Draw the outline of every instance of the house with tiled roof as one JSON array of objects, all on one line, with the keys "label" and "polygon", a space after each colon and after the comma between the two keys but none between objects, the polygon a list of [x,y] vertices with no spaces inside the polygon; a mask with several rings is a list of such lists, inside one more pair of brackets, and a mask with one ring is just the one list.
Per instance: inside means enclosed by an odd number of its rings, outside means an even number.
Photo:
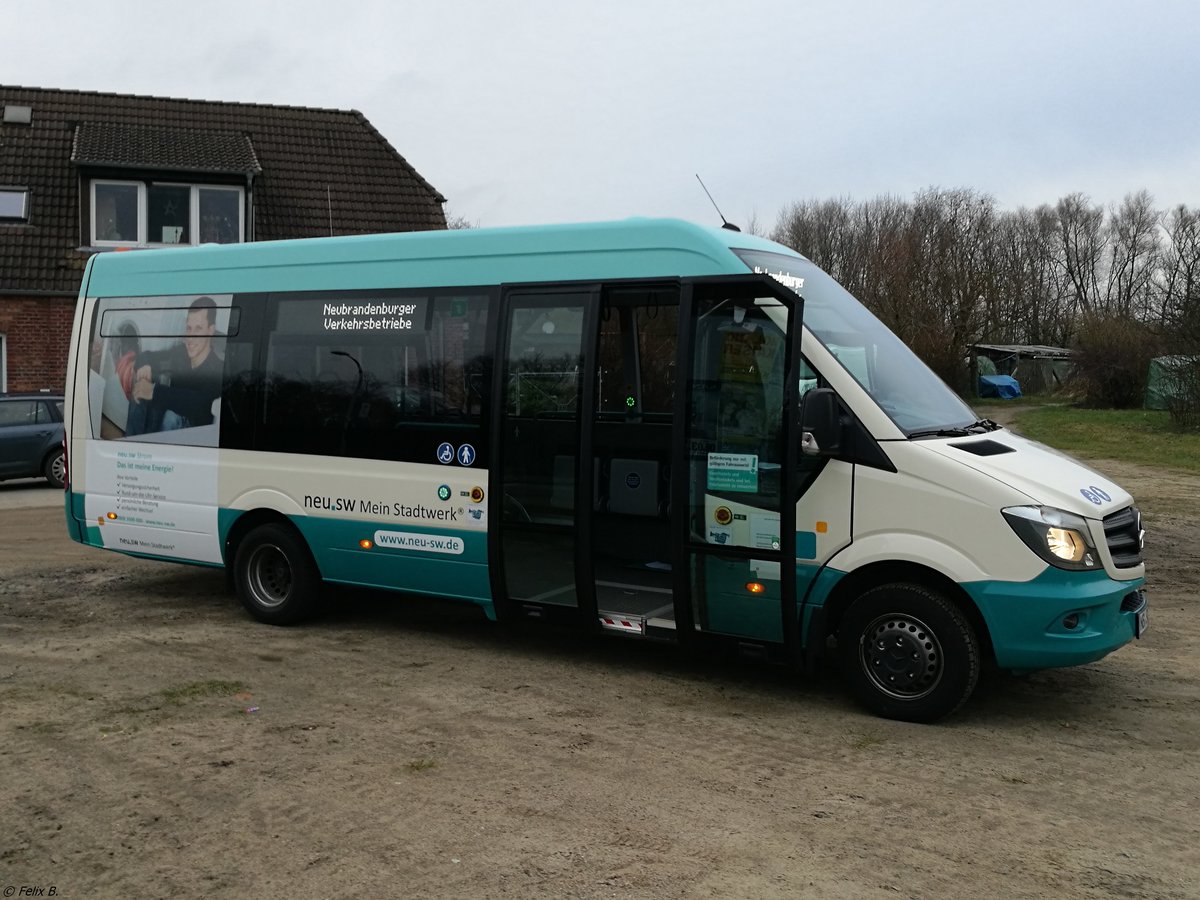
[{"label": "house with tiled roof", "polygon": [[87,258],[93,253],[124,249],[446,228],[442,197],[359,112],[4,86],[0,84],[0,392],[62,388],[74,304]]}]

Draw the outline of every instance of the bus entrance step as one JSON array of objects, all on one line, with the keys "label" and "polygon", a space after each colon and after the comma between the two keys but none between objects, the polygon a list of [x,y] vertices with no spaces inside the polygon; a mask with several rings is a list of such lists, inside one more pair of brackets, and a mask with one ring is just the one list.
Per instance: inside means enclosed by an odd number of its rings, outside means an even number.
[{"label": "bus entrance step", "polygon": [[645,619],[640,616],[632,616],[615,613],[601,612],[599,618],[602,629],[628,634],[645,635]]}]

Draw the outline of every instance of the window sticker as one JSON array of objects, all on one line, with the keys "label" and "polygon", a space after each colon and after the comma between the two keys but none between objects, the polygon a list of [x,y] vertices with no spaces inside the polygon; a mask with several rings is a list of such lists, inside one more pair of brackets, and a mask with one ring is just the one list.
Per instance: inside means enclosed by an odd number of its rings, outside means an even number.
[{"label": "window sticker", "polygon": [[761,549],[778,551],[780,547],[780,519],[778,514],[770,514],[750,513],[749,522],[751,534],[751,546],[757,549]]},{"label": "window sticker", "polygon": [[711,524],[708,528],[708,532],[707,539],[709,543],[721,545],[732,545],[732,528],[727,525],[721,525]]},{"label": "window sticker", "polygon": [[758,491],[758,478],[759,458],[757,454],[710,453],[708,454],[707,477],[707,489],[715,491],[754,492]]}]

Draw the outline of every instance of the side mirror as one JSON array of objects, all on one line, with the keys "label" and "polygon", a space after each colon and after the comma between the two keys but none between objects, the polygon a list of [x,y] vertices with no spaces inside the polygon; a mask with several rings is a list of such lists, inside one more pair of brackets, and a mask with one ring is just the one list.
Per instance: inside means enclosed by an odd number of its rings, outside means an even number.
[{"label": "side mirror", "polygon": [[819,456],[829,456],[837,454],[841,450],[842,436],[842,428],[836,395],[831,388],[818,388],[809,391],[804,395],[801,406],[801,452],[806,455]]}]

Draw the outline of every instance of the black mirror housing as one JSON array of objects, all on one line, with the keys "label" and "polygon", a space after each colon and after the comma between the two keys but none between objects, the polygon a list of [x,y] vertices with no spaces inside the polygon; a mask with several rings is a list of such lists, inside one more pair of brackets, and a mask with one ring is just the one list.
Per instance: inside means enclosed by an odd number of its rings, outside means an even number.
[{"label": "black mirror housing", "polygon": [[802,399],[801,412],[802,452],[809,455],[833,456],[840,452],[842,444],[842,426],[836,394],[831,388],[817,388],[807,392]]}]

